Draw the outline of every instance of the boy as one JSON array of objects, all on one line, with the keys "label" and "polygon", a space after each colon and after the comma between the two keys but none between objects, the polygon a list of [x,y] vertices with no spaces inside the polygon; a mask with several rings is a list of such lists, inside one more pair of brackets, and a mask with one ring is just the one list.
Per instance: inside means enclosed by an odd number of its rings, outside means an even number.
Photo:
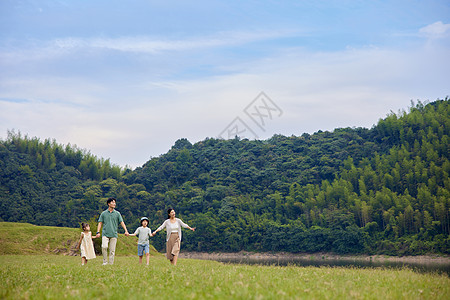
[{"label": "boy", "polygon": [[150,255],[149,252],[149,237],[153,235],[152,234],[151,230],[148,226],[149,221],[147,217],[142,217],[140,223],[141,221],[141,227],[137,228],[135,232],[129,235],[132,236],[138,236],[138,248],[139,264],[142,264],[143,253],[145,252],[147,265],[149,265],[149,259]]}]

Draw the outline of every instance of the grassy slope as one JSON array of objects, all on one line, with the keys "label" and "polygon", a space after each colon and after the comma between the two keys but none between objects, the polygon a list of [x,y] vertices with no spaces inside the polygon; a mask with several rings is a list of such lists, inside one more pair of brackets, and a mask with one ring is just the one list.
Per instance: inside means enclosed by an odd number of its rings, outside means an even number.
[{"label": "grassy slope", "polygon": [[63,298],[76,299],[450,299],[450,279],[447,275],[421,274],[410,270],[376,269],[324,268],[290,266],[289,267],[223,264],[218,262],[189,259],[180,259],[176,267],[171,266],[167,260],[160,256],[152,256],[150,266],[138,265],[137,257],[123,256],[117,257],[114,265],[102,266],[100,258],[90,261],[87,266],[81,266],[79,257],[55,255],[2,255],[0,261],[0,299],[59,299]]},{"label": "grassy slope", "polygon": [[88,265],[82,267],[80,257],[51,254],[60,253],[68,254],[79,236],[80,229],[39,226],[20,223],[0,223],[0,255],[0,292],[0,299],[59,299],[63,298],[78,299],[140,299],[150,297],[156,299],[210,299],[354,299],[450,299],[450,278],[446,275],[416,273],[411,270],[334,268],[259,266],[222,264],[217,262],[188,259],[180,259],[177,267],[172,267],[162,255],[152,255],[150,266],[138,265],[138,259],[136,255],[136,238],[119,236],[118,253],[114,266],[102,266],[100,258],[89,261]]},{"label": "grassy slope", "polygon": [[[45,226],[37,226],[25,223],[18,223],[0,222],[0,255],[11,254],[47,254],[51,253],[69,255],[80,254],[76,248],[80,235],[82,229]],[[120,234],[116,252],[117,255],[136,255],[137,251],[137,237],[126,237]],[[151,255],[157,255],[157,251],[151,246]],[[97,243],[101,243],[99,238]]]}]

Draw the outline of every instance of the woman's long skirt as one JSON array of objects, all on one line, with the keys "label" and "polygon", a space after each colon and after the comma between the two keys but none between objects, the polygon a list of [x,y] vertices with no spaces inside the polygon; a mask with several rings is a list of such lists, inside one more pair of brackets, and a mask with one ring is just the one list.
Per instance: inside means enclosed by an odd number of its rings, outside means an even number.
[{"label": "woman's long skirt", "polygon": [[178,256],[180,251],[180,239],[178,233],[171,233],[169,239],[166,244],[166,258],[172,261],[175,255]]}]

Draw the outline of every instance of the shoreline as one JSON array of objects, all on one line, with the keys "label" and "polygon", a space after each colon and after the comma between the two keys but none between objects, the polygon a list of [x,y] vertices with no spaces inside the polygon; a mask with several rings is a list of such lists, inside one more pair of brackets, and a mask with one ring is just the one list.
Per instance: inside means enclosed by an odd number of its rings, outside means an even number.
[{"label": "shoreline", "polygon": [[450,264],[450,256],[436,255],[406,256],[400,257],[396,256],[378,255],[340,255],[329,253],[297,253],[299,254],[280,252],[275,253],[267,252],[253,252],[242,251],[233,253],[219,252],[180,252],[179,258],[211,260],[243,259],[256,260],[280,260],[278,259],[287,260],[333,260],[371,262],[395,262],[406,263],[429,264]]}]

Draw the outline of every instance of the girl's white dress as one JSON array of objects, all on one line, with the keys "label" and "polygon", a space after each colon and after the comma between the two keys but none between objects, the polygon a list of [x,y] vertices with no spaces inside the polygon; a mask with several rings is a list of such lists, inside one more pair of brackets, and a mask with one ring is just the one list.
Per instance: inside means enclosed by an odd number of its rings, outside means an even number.
[{"label": "girl's white dress", "polygon": [[83,236],[80,247],[81,253],[81,257],[86,257],[87,260],[91,259],[96,258],[92,239],[90,231],[87,235],[83,231],[82,234]]}]

